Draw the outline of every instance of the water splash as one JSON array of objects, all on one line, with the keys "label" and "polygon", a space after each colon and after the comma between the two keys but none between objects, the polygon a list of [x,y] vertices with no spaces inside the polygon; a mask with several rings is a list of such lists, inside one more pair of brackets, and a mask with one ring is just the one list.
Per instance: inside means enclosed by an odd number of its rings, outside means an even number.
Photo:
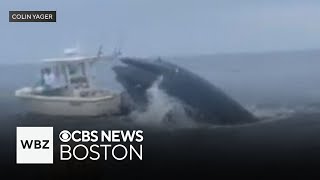
[{"label": "water splash", "polygon": [[293,115],[296,113],[296,109],[292,107],[282,106],[262,106],[254,105],[247,108],[252,114],[261,120],[277,120],[291,117]]},{"label": "water splash", "polygon": [[194,124],[193,120],[187,115],[185,111],[184,106],[180,101],[170,96],[163,91],[159,86],[162,82],[163,76],[160,76],[147,91],[148,103],[147,107],[146,107],[145,111],[133,111],[130,115],[131,118],[134,119],[134,122],[140,125],[156,127],[177,127],[181,128],[186,127],[192,127]]}]

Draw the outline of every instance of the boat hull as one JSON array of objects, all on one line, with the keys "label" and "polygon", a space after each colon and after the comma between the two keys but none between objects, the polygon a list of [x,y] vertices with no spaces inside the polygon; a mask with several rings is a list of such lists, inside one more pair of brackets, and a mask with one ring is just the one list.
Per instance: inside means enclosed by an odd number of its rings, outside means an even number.
[{"label": "boat hull", "polygon": [[22,101],[27,109],[27,111],[38,114],[57,116],[93,116],[110,115],[115,114],[120,112],[121,100],[120,95],[104,96],[105,97],[94,98],[68,97],[68,98],[45,96],[39,96],[21,95],[16,96]]}]

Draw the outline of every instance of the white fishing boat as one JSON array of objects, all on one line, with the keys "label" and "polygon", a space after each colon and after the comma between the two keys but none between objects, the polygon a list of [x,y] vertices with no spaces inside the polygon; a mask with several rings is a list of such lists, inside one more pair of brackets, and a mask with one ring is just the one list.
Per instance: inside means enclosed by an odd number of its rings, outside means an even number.
[{"label": "white fishing boat", "polygon": [[[60,58],[44,59],[43,62],[43,67],[41,70],[41,81],[38,85],[22,88],[15,91],[15,96],[21,99],[28,111],[39,114],[59,116],[90,116],[111,115],[120,111],[121,101],[120,94],[107,89],[98,88],[94,82],[94,77],[92,74],[92,67],[95,62],[102,60],[111,60],[118,57],[119,53],[108,56],[101,56],[101,48],[100,48],[97,56],[87,57],[89,56],[81,56],[74,50],[65,50],[65,57]],[[50,85],[46,84],[48,80],[52,80]],[[47,76],[50,72],[51,76]]]}]

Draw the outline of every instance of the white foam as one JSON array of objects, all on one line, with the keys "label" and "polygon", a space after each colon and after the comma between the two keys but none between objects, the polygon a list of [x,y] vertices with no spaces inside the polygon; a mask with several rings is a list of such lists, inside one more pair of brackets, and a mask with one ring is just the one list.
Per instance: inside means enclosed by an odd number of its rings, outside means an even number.
[{"label": "white foam", "polygon": [[266,107],[252,106],[247,108],[253,115],[262,120],[273,120],[282,119],[290,117],[295,113],[296,113],[296,110],[293,108],[282,106],[270,107]]},{"label": "white foam", "polygon": [[146,110],[142,112],[140,111],[133,111],[130,115],[134,122],[141,125],[161,127],[189,127],[194,125],[193,121],[186,114],[184,109],[183,104],[176,99],[170,96],[158,87],[162,81],[163,77],[161,75],[147,91],[148,100],[148,104]]}]

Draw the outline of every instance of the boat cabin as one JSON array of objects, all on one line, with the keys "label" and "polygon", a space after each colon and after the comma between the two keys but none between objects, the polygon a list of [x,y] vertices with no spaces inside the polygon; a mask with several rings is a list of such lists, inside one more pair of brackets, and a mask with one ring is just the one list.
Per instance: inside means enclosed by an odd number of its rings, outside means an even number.
[{"label": "boat cabin", "polygon": [[50,72],[54,74],[55,80],[55,85],[58,87],[65,87],[69,89],[82,89],[93,88],[94,84],[93,82],[92,69],[92,65],[95,61],[97,57],[83,57],[78,56],[74,57],[69,57],[49,59],[45,59],[43,60],[44,64],[44,66],[41,71],[43,74],[48,68]]}]

